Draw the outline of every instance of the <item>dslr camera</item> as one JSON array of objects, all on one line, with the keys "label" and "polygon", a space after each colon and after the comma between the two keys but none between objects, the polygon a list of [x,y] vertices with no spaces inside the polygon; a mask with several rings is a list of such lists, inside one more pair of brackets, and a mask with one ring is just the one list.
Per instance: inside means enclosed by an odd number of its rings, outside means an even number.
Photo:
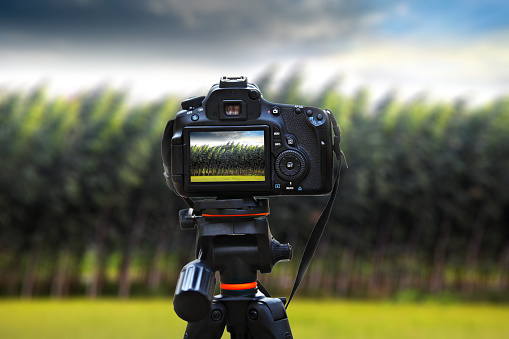
[{"label": "dslr camera", "polygon": [[246,77],[222,77],[218,83],[212,86],[207,96],[194,97],[181,102],[182,109],[166,126],[162,141],[162,154],[165,178],[169,187],[182,197],[201,197],[240,198],[258,196],[289,195],[323,195],[331,192],[333,181],[333,153],[335,146],[331,121],[335,121],[330,111],[314,107],[272,103],[263,99],[260,89],[254,84],[248,82]]}]

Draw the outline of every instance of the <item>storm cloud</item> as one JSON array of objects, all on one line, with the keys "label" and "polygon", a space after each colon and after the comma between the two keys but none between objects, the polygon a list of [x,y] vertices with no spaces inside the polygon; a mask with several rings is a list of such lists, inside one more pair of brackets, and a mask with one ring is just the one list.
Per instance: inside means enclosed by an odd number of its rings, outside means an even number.
[{"label": "storm cloud", "polygon": [[[149,0],[145,1],[131,0],[45,0],[39,1],[9,0],[0,4],[0,39],[16,44],[25,41],[37,44],[47,43],[55,45],[72,44],[102,44],[113,41],[117,46],[128,45],[135,43],[161,45],[174,49],[196,48],[227,51],[236,48],[242,51],[253,51],[267,46],[276,49],[311,43],[310,54],[314,45],[329,43],[339,44],[356,36],[368,34],[384,17],[384,10],[374,1],[365,0],[355,1],[321,0],[256,0]],[[396,6],[398,1],[390,1]]]},{"label": "storm cloud", "polygon": [[283,74],[306,66],[310,88],[319,88],[324,79],[340,74],[343,88],[353,90],[360,85],[368,85],[380,94],[395,87],[411,94],[427,88],[451,96],[472,91],[490,96],[494,93],[505,93],[508,87],[509,71],[506,65],[509,52],[506,42],[509,36],[509,3],[502,0],[479,2],[467,0],[295,0],[18,0],[0,1],[0,85],[12,83],[31,86],[42,79],[48,79],[61,91],[68,92],[85,84],[92,85],[105,80],[127,85],[144,97],[169,90],[196,89],[197,84],[204,84],[205,90],[222,75],[246,75],[261,74],[275,64],[282,65]]}]

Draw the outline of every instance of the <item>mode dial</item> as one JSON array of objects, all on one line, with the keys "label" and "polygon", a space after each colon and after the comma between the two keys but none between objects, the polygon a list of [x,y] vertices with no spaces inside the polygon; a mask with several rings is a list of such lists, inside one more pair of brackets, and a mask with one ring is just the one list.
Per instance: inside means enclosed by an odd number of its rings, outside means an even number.
[{"label": "mode dial", "polygon": [[205,98],[205,96],[201,96],[199,97],[192,97],[185,100],[181,103],[181,105],[182,109],[187,110],[192,110],[194,109],[202,106],[202,103]]}]

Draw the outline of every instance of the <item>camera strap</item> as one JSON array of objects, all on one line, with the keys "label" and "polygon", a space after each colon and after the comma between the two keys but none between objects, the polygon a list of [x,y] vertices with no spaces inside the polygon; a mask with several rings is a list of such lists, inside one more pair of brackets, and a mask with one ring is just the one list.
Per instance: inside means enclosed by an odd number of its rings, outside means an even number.
[{"label": "camera strap", "polygon": [[339,164],[335,169],[335,180],[333,188],[328,201],[321,215],[315,225],[309,237],[299,265],[298,272],[289,299],[284,308],[288,308],[289,304],[297,290],[311,262],[322,236],[329,218],[337,192],[339,183],[342,160],[343,158],[345,160],[345,164],[348,168],[345,157],[339,146],[341,132],[333,114],[330,110],[325,110],[332,122],[334,133],[334,151]]}]

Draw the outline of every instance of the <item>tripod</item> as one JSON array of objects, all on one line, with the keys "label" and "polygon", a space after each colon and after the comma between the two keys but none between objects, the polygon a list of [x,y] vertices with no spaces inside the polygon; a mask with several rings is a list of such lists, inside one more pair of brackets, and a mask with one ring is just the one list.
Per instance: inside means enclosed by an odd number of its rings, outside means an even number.
[{"label": "tripod", "polygon": [[[196,229],[196,255],[197,259],[186,265],[181,271],[174,297],[174,308],[177,315],[188,322],[184,339],[221,339],[225,326],[233,339],[289,339],[293,338],[284,306],[286,298],[273,298],[260,292],[257,280],[257,272],[270,273],[274,265],[279,261],[292,259],[292,247],[288,244],[281,244],[272,237],[266,217],[269,213],[268,199],[251,199],[207,200],[194,202],[194,209],[181,210],[179,214],[181,229]],[[216,282],[215,275],[216,270],[220,273],[221,294],[213,297]]]}]

